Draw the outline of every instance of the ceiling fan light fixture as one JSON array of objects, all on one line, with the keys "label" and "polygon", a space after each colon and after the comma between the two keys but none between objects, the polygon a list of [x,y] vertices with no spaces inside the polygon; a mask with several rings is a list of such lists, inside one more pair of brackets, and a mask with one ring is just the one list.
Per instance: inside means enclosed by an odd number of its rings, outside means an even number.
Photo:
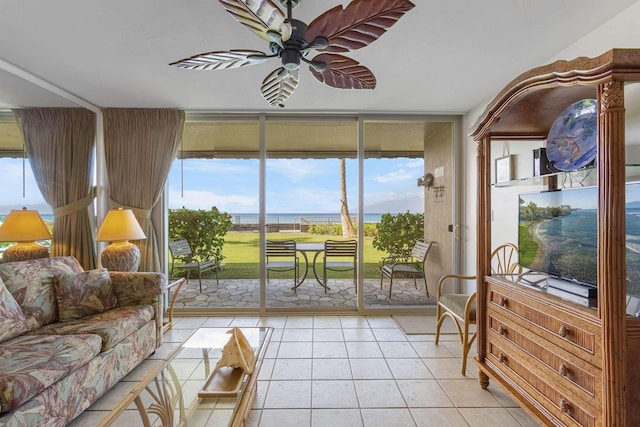
[{"label": "ceiling fan light fixture", "polygon": [[283,50],[282,50],[280,55],[281,57],[283,67],[288,70],[294,70],[299,68],[301,56],[299,50],[293,49],[288,48]]},{"label": "ceiling fan light fixture", "polygon": [[271,30],[270,29],[267,33],[268,40],[272,43],[276,44],[277,46],[284,47],[284,46],[281,34],[275,31]]},{"label": "ceiling fan light fixture", "polygon": [[326,49],[329,45],[329,40],[327,37],[321,36],[317,36],[309,45],[308,47],[312,49],[321,50]]}]

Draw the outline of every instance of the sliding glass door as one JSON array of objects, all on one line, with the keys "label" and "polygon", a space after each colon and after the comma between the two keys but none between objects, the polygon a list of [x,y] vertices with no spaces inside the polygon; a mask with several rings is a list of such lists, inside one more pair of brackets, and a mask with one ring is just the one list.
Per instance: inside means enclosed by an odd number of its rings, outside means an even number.
[{"label": "sliding glass door", "polygon": [[[347,116],[283,116],[225,117],[188,121],[185,128],[184,143],[169,179],[169,207],[210,210],[229,216],[230,225],[224,237],[222,266],[217,277],[206,277],[202,293],[192,277],[184,298],[178,300],[177,307],[186,309],[339,312],[410,309],[432,306],[438,276],[454,271],[455,235],[455,166],[454,121],[421,118],[388,118],[376,119]],[[388,280],[380,282],[380,268],[388,256],[398,255],[389,243],[389,222],[391,226],[391,240],[423,238],[434,242],[425,263],[426,289],[422,278],[417,281],[395,278],[392,290]],[[353,242],[353,252],[326,259],[325,245]]]},{"label": "sliding glass door", "polygon": [[[266,308],[271,309],[312,309],[318,311],[357,310],[357,234],[356,230],[358,206],[357,133],[357,119],[353,117],[286,117],[268,119],[266,123],[266,235],[267,263],[265,267],[266,287]],[[326,258],[325,242],[340,242],[354,240],[354,255]],[[271,249],[283,241],[295,246],[295,255],[278,257]]]}]

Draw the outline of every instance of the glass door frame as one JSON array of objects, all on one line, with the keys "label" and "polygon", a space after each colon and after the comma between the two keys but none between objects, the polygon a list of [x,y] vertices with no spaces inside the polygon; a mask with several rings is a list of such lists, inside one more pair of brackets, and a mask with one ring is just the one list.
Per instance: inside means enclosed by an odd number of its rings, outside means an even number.
[{"label": "glass door frame", "polygon": [[[297,314],[382,315],[406,313],[421,313],[435,311],[435,306],[400,307],[396,306],[385,308],[364,306],[364,279],[361,272],[364,268],[364,248],[362,244],[358,244],[358,262],[357,285],[358,293],[356,309],[341,309],[310,307],[284,308],[266,307],[265,251],[266,247],[266,200],[267,120],[306,120],[329,121],[337,119],[344,120],[352,119],[357,122],[357,129],[358,199],[358,243],[364,240],[364,173],[365,145],[364,126],[366,121],[407,121],[430,122],[448,122],[452,124],[453,186],[452,191],[455,196],[452,201],[453,216],[452,221],[457,228],[461,221],[460,209],[463,193],[460,188],[462,183],[462,116],[450,115],[388,114],[305,114],[300,113],[284,114],[222,114],[197,112],[187,114],[187,121],[195,119],[199,121],[208,120],[212,121],[246,119],[257,119],[260,127],[259,146],[259,184],[258,188],[259,198],[260,256],[260,298],[259,308],[210,308],[199,310],[207,314],[217,314],[222,315],[231,313],[238,314]],[[461,242],[458,236],[452,233],[453,249],[451,255],[455,272],[464,264],[461,258]],[[168,233],[162,237],[166,240]]]}]

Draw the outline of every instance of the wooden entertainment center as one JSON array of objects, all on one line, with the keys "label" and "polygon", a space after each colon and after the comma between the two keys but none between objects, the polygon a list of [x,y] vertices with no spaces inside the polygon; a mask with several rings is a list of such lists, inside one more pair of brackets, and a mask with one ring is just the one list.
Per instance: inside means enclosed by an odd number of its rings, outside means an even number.
[{"label": "wooden entertainment center", "polygon": [[[640,426],[640,319],[626,314],[625,233],[625,85],[640,82],[640,49],[613,49],[596,58],[580,58],[570,61],[560,61],[528,71],[508,84],[489,105],[470,133],[478,145],[478,215],[477,288],[478,354],[476,359],[481,387],[486,388],[490,379],[499,383],[533,416],[545,425],[570,426]],[[515,277],[491,275],[491,144],[495,141],[545,141],[551,126],[564,109],[578,100],[596,98],[598,111],[596,168],[598,192],[597,308],[587,307],[557,296],[519,284]]]}]

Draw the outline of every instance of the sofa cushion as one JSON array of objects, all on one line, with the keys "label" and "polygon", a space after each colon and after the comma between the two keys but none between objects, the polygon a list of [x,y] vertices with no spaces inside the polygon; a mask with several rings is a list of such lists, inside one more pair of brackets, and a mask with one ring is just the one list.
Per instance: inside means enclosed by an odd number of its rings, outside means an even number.
[{"label": "sofa cushion", "polygon": [[154,310],[152,306],[148,305],[140,305],[138,306],[132,306],[120,307],[80,319],[62,323],[52,324],[31,333],[34,334],[53,334],[57,335],[80,334],[98,334],[102,339],[102,351],[110,349],[154,318]]},{"label": "sofa cushion", "polygon": [[100,352],[101,344],[100,336],[92,335],[72,335],[68,336],[46,335],[24,335],[0,344],[0,411],[5,412],[14,409],[38,394],[70,373],[86,364]]},{"label": "sofa cushion", "polygon": [[53,275],[68,272],[82,272],[83,268],[75,258],[68,256],[62,257],[46,258],[0,264],[0,275],[6,286],[20,306],[32,330],[54,322],[58,320],[58,310],[53,283]]},{"label": "sofa cushion", "polygon": [[116,295],[107,269],[100,269],[77,273],[64,273],[55,276],[54,283],[60,320],[63,322],[76,319],[103,312],[115,307],[117,303]]},{"label": "sofa cushion", "polygon": [[25,318],[19,305],[5,286],[1,278],[0,279],[0,343],[8,340],[30,330],[31,329]]}]

